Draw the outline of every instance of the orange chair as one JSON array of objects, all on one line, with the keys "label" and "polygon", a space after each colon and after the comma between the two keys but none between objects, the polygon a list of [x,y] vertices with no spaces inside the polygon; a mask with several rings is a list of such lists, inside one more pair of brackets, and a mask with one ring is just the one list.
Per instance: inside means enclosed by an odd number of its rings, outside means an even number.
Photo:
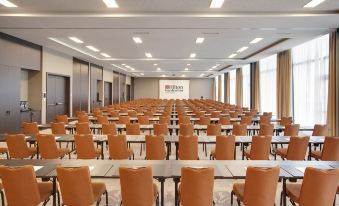
[{"label": "orange chair", "polygon": [[56,121],[60,123],[68,124],[69,123],[68,118],[68,116],[66,115],[56,115]]},{"label": "orange chair", "polygon": [[76,117],[82,116],[83,115],[87,115],[85,111],[76,111],[76,114],[75,112]]},{"label": "orange chair", "polygon": [[229,112],[230,118],[238,118],[239,113],[237,112],[232,111],[234,112]]},{"label": "orange chair", "polygon": [[135,111],[128,111],[128,116],[131,117],[137,117],[137,112]]},{"label": "orange chair", "polygon": [[194,133],[194,126],[190,124],[180,124],[179,127],[179,135],[188,136],[192,136]]},{"label": "orange chair", "polygon": [[10,157],[11,158],[19,159],[28,158],[28,157],[33,158],[36,153],[37,155],[37,148],[35,147],[28,147],[26,142],[25,135],[21,134],[19,134],[13,135],[5,134],[5,139],[7,144]]},{"label": "orange chair", "polygon": [[102,124],[102,134],[105,135],[117,135],[117,129],[115,124]]},{"label": "orange chair", "polygon": [[242,116],[240,121],[240,125],[241,124],[251,125],[252,123],[252,116]]},{"label": "orange chair", "polygon": [[188,116],[179,116],[179,122],[178,120],[179,124],[190,124],[190,117]]},{"label": "orange chair", "polygon": [[271,116],[266,116],[264,115],[260,117],[259,123],[260,125],[264,124],[269,125],[267,124],[271,124]]},{"label": "orange chair", "polygon": [[97,159],[102,155],[101,150],[100,148],[95,148],[95,147],[92,134],[80,134],[82,135],[76,134],[74,137],[76,148],[77,159],[92,159],[97,158]]},{"label": "orange chair", "polygon": [[302,206],[332,206],[333,204],[339,183],[339,169],[325,170],[315,168],[307,167],[305,170],[304,176],[302,184],[286,184],[286,194],[290,199],[293,204],[296,203]]},{"label": "orange chair", "polygon": [[126,134],[129,135],[138,135],[142,134],[140,132],[140,124],[139,124],[133,123],[135,124],[127,124],[126,127]]},{"label": "orange chair", "polygon": [[211,124],[207,125],[207,135],[210,136],[217,136],[221,135],[221,125],[219,124]]},{"label": "orange chair", "polygon": [[146,135],[145,140],[146,138],[146,157],[144,157],[148,160],[162,160],[166,158],[166,152],[165,145],[164,136],[160,136]]},{"label": "orange chair", "polygon": [[274,205],[276,192],[279,176],[279,171],[280,171],[279,167],[265,168],[247,167],[246,174],[245,183],[233,183],[233,189],[231,193],[231,205],[233,205],[233,196],[234,194],[237,198],[239,206],[241,201],[247,206],[270,206]]},{"label": "orange chair", "polygon": [[128,150],[126,136],[124,135],[109,135],[107,136],[108,142],[109,154],[109,158],[112,159],[116,160],[129,159],[132,157],[134,160],[134,155],[133,150],[129,149]]},{"label": "orange chair", "polygon": [[118,124],[126,124],[124,125],[130,124],[130,117],[128,116],[119,116]]},{"label": "orange chair", "polygon": [[272,117],[272,112],[263,112],[263,116],[267,116]]},{"label": "orange chair", "polygon": [[299,132],[300,125],[298,124],[291,124],[289,125],[285,125],[284,136],[298,136]]},{"label": "orange chair", "polygon": [[97,123],[100,124],[109,124],[109,121],[107,116],[98,115],[100,116],[96,116],[97,120]]},{"label": "orange chair", "polygon": [[216,139],[216,143],[215,150],[212,150],[211,152],[210,159],[223,160],[234,160],[235,158],[235,136],[231,135],[229,136],[217,136]]},{"label": "orange chair", "polygon": [[313,151],[311,152],[311,156],[318,160],[329,161],[339,161],[339,137],[334,136],[332,137],[327,136],[326,138],[325,136],[324,145],[322,151]]},{"label": "orange chair", "polygon": [[226,116],[228,117],[221,117],[219,120],[219,124],[224,125],[231,125],[230,117]]},{"label": "orange chair", "polygon": [[199,119],[199,124],[202,125],[209,125],[211,122],[211,118],[209,117],[201,116]]},{"label": "orange chair", "polygon": [[50,134],[45,134],[43,135],[41,134],[37,136],[37,140],[39,149],[39,154],[40,154],[42,159],[55,159],[59,158],[62,159],[67,153],[69,156],[69,160],[70,158],[70,150],[67,148],[58,148],[57,145],[55,138],[55,136]]},{"label": "orange chair", "polygon": [[257,135],[261,136],[265,136],[267,135],[269,136],[273,136],[274,132],[274,126],[273,124],[265,125],[267,124],[262,124],[261,126],[260,124],[259,134]]},{"label": "orange chair", "polygon": [[155,112],[149,111],[145,111],[144,114],[144,116],[153,117],[154,113]]},{"label": "orange chair", "polygon": [[179,136],[179,155],[178,155],[180,160],[195,160],[199,159],[198,154],[198,137],[196,136]]},{"label": "orange chair", "polygon": [[237,125],[238,124],[234,125],[233,126],[232,134],[236,136],[246,136],[247,134],[247,125],[245,124],[241,124]]},{"label": "orange chair", "polygon": [[38,124],[36,122],[30,123],[24,122],[22,125],[23,129],[23,133],[26,135],[35,135],[39,134]]},{"label": "orange chair", "polygon": [[110,111],[110,115],[111,117],[115,117],[119,118],[120,117],[119,112],[112,111],[111,113]]},{"label": "orange chair", "polygon": [[[38,205],[43,202],[45,206],[53,194],[53,183],[47,182],[38,183],[36,177],[33,167],[34,166],[28,165],[27,166],[10,168],[12,167],[0,167],[2,181],[7,201],[8,205],[15,206],[29,206]],[[59,198],[59,193],[57,193],[57,194]]]},{"label": "orange chair", "polygon": [[170,116],[160,116],[159,119],[159,124],[170,124]]},{"label": "orange chair", "polygon": [[213,111],[211,115],[211,118],[220,118],[221,114],[221,112],[219,112]]},{"label": "orange chair", "polygon": [[168,135],[169,131],[168,129],[168,125],[166,124],[154,124],[153,127],[154,131],[154,135]]},{"label": "orange chair", "polygon": [[177,188],[179,191],[180,197],[179,201],[183,206],[198,205],[202,206],[213,205],[213,198],[214,176],[214,167],[203,168],[199,168],[183,167],[181,169],[181,183],[179,188]]},{"label": "orange chair", "polygon": [[293,160],[304,160],[305,158],[308,147],[309,141],[309,137],[305,136],[306,137],[301,137],[293,136],[292,138],[291,136],[288,146],[288,148],[277,148],[276,153],[277,155],[281,156],[282,159]]},{"label": "orange chair", "polygon": [[159,201],[157,185],[153,183],[152,167],[140,167],[136,168],[120,167],[119,170],[121,190],[122,205],[139,206],[148,206],[153,205],[155,201],[157,206],[159,205]]},{"label": "orange chair", "polygon": [[78,123],[90,123],[89,117],[86,115],[82,115],[78,116]]},{"label": "orange chair", "polygon": [[106,205],[108,205],[108,194],[104,183],[97,182],[93,183],[91,180],[90,171],[88,166],[83,166],[79,167],[75,167],[71,168],[59,167],[56,168],[58,180],[60,185],[61,194],[62,194],[63,205],[75,205],[79,206],[91,205],[96,202],[98,206],[101,200],[101,196],[104,195],[106,196]]},{"label": "orange chair", "polygon": [[150,123],[149,117],[147,116],[138,116],[138,123],[141,125],[149,125]]},{"label": "orange chair", "polygon": [[89,126],[89,123],[85,123],[87,122],[83,123],[76,123],[76,134],[91,134],[91,130]]},{"label": "orange chair", "polygon": [[56,123],[52,122],[51,123],[51,128],[52,134],[57,134],[62,135],[66,134],[66,132],[65,123],[61,122]]},{"label": "orange chair", "polygon": [[315,124],[314,127],[312,134],[312,136],[327,136],[328,134],[328,129],[327,125],[325,125]]},{"label": "orange chair", "polygon": [[281,117],[280,124],[281,125],[283,126],[288,125],[293,123],[293,121],[292,117]]},{"label": "orange chair", "polygon": [[272,136],[253,136],[252,138],[252,142],[251,147],[245,150],[245,155],[247,159],[256,160],[269,160],[270,151]]}]

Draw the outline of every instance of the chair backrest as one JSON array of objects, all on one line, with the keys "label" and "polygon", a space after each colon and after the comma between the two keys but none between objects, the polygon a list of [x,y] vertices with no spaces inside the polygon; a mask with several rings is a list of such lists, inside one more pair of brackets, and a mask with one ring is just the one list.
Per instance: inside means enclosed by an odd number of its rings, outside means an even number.
[{"label": "chair backrest", "polygon": [[268,116],[264,115],[260,117],[259,123],[260,125],[265,124],[271,124],[271,116]]},{"label": "chair backrest", "polygon": [[224,125],[231,125],[230,117],[228,116],[224,117],[220,117],[219,122],[219,124]]},{"label": "chair backrest", "polygon": [[182,160],[197,160],[198,158],[198,137],[196,136],[184,136],[180,135],[179,138],[179,159]]},{"label": "chair backrest", "polygon": [[312,136],[327,136],[328,134],[328,129],[327,125],[315,124],[314,127],[313,131]]},{"label": "chair backrest", "polygon": [[326,161],[339,161],[339,137],[337,136],[334,136],[330,137],[325,137],[325,139],[322,152],[321,159],[321,160]]},{"label": "chair backrest", "polygon": [[76,111],[75,113],[76,117],[83,116],[81,115],[86,115],[86,112],[84,111]]},{"label": "chair backrest", "polygon": [[60,123],[61,122],[65,124],[68,124],[69,120],[68,122],[68,116],[66,115],[56,115],[56,121]]},{"label": "chair backrest", "polygon": [[216,160],[234,160],[235,144],[235,136],[233,135],[229,135],[231,136],[217,136],[216,138],[215,157]]},{"label": "chair backrest", "polygon": [[52,122],[51,123],[51,128],[52,134],[66,134],[66,132],[65,123],[61,122],[56,122],[58,123]]},{"label": "chair backrest", "polygon": [[207,125],[207,135],[212,136],[216,136],[221,135],[221,125],[219,124],[211,124]]},{"label": "chair backrest", "polygon": [[221,116],[221,112],[219,112],[213,111],[211,115],[212,118],[219,118]]},{"label": "chair backrest", "polygon": [[211,121],[211,118],[209,117],[201,116],[199,119],[199,124],[202,125],[209,125]]},{"label": "chair backrest", "polygon": [[166,158],[166,152],[165,145],[164,136],[160,135],[161,136],[146,135],[145,140],[146,138],[146,159],[149,160],[162,160]]},{"label": "chair backrest", "polygon": [[126,127],[126,134],[129,135],[140,135],[140,124],[135,123],[133,124],[127,124]]},{"label": "chair backrest", "polygon": [[122,113],[128,113],[128,109],[124,108],[121,108],[119,112]]},{"label": "chair backrest", "polygon": [[290,140],[287,151],[287,155],[286,159],[289,160],[304,160],[305,158],[308,147],[309,142],[309,138],[308,136],[300,137],[296,136],[292,136],[290,139]]},{"label": "chair backrest", "polygon": [[261,136],[270,135],[268,136],[273,136],[274,130],[274,125],[272,124],[262,124],[261,126],[260,124],[259,134],[257,135]]},{"label": "chair backrest", "polygon": [[23,129],[23,133],[26,135],[35,135],[39,134],[38,124],[35,122],[30,123],[26,122],[25,121],[22,125]]},{"label": "chair backrest", "polygon": [[159,123],[162,124],[170,124],[170,116],[160,116],[159,119]]},{"label": "chair backrest", "polygon": [[240,121],[240,125],[241,124],[251,125],[252,123],[252,116],[242,116]]},{"label": "chair backrest", "polygon": [[285,126],[286,125],[292,124],[293,122],[291,121],[293,121],[292,117],[281,117],[280,124],[281,125]]},{"label": "chair backrest", "polygon": [[135,111],[128,111],[128,116],[131,117],[137,117],[137,112]]},{"label": "chair backrest", "polygon": [[247,206],[270,206],[274,205],[276,192],[279,176],[279,171],[280,171],[279,167],[265,168],[247,167],[246,174],[244,192],[244,204]]},{"label": "chair backrest", "polygon": [[119,112],[113,111],[111,112],[110,113],[111,117],[120,117]]},{"label": "chair backrest", "polygon": [[138,116],[138,123],[141,125],[149,125],[150,123],[149,117],[147,116]]},{"label": "chair backrest", "polygon": [[90,131],[89,123],[83,122],[85,123],[76,123],[76,134],[91,134],[91,129]]},{"label": "chair backrest", "polygon": [[58,180],[60,187],[62,198],[64,205],[91,205],[95,201],[94,199],[93,190],[91,182],[90,172],[88,166],[83,166],[79,167],[70,168],[60,167],[56,168]]},{"label": "chair backrest", "polygon": [[57,144],[56,143],[55,136],[52,134],[41,134],[37,136],[37,140],[39,148],[39,152],[42,158],[45,159],[56,159],[59,157],[58,152]]},{"label": "chair backrest", "polygon": [[245,124],[237,124],[233,125],[232,135],[239,136],[246,136],[247,134],[247,125]]},{"label": "chair backrest", "polygon": [[285,125],[284,135],[287,136],[298,136],[300,125],[298,124],[288,124],[290,125]]},{"label": "chair backrest", "polygon": [[94,159],[96,156],[95,152],[95,148],[93,138],[94,137],[90,134],[75,134],[74,137],[76,148],[77,159]]},{"label": "chair backrest", "polygon": [[338,186],[339,182],[339,169],[328,170],[324,170],[315,168],[306,168],[305,170],[303,182],[301,188],[299,199],[299,206],[332,206]]},{"label": "chair backrest", "polygon": [[38,186],[35,173],[32,165],[27,165],[27,166],[11,168],[9,167],[0,167],[0,170],[2,182],[4,188],[7,201],[8,205],[14,206],[18,206],[29,205],[29,206],[38,205],[40,202],[40,195]]},{"label": "chair backrest", "polygon": [[253,136],[252,139],[252,141],[250,153],[250,159],[253,160],[269,160],[270,151],[272,136]]},{"label": "chair backrest", "polygon": [[263,112],[263,116],[267,116],[272,117],[272,112]]},{"label": "chair backrest", "polygon": [[199,168],[181,167],[181,186],[180,200],[183,205],[213,205],[213,198],[214,176],[214,167],[203,168]]},{"label": "chair backrest", "polygon": [[110,135],[108,134],[113,135],[117,135],[117,129],[115,124],[102,124],[102,134],[105,135]]},{"label": "chair backrest", "polygon": [[97,123],[100,124],[109,124],[109,121],[107,116],[98,115],[100,116],[96,116],[97,120]]},{"label": "chair backrest", "polygon": [[124,167],[120,167],[119,172],[121,189],[122,205],[129,205],[148,206],[153,205],[154,201],[155,201],[152,168],[150,167],[130,168]]},{"label": "chair backrest", "polygon": [[229,112],[230,118],[238,118],[239,113],[234,111],[233,112]]},{"label": "chair backrest", "polygon": [[179,121],[178,119],[179,124],[190,124],[190,117],[188,116],[179,116]]},{"label": "chair backrest", "polygon": [[126,124],[124,125],[130,124],[130,117],[128,116],[119,116],[118,124]]},{"label": "chair backrest", "polygon": [[168,125],[166,124],[154,124],[153,127],[154,131],[154,135],[168,135],[169,131],[168,129]]},{"label": "chair backrest", "polygon": [[149,117],[153,117],[153,115],[154,115],[152,111],[146,111],[145,110],[144,115]]},{"label": "chair backrest", "polygon": [[11,158],[15,158],[19,159],[26,158],[30,156],[30,153],[29,153],[26,141],[25,136],[24,134],[15,134],[11,135],[9,134],[5,134],[5,138],[9,153]]},{"label": "chair backrest", "polygon": [[78,117],[78,123],[89,123],[90,121],[88,116],[86,115],[81,115],[79,116]]},{"label": "chair backrest", "polygon": [[192,136],[194,133],[194,126],[190,124],[180,124],[179,127],[179,135],[188,136]]},{"label": "chair backrest", "polygon": [[107,136],[108,140],[109,155],[111,159],[119,160],[124,159],[128,159],[129,157],[129,155],[127,149],[127,143],[126,136],[124,135],[109,135]]}]

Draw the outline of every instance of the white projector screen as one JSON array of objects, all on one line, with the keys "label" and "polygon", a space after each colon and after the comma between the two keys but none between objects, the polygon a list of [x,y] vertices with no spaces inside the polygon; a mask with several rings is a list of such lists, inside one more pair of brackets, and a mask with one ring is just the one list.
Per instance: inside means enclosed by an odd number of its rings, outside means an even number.
[{"label": "white projector screen", "polygon": [[190,80],[159,80],[159,98],[162,99],[189,99],[190,84]]}]

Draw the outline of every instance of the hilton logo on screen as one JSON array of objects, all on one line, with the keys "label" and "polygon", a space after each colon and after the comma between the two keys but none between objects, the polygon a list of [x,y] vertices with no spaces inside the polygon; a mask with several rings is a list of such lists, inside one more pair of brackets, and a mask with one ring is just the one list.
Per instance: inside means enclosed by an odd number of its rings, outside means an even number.
[{"label": "hilton logo on screen", "polygon": [[183,86],[173,85],[165,85],[165,91],[166,93],[170,93],[183,92]]}]

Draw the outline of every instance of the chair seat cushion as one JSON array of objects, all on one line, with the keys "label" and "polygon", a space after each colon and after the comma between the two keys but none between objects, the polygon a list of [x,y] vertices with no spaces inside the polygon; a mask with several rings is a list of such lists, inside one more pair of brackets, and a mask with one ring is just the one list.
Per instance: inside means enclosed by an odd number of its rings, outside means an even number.
[{"label": "chair seat cushion", "polygon": [[289,197],[295,202],[298,203],[299,198],[301,189],[301,184],[286,184],[286,192]]}]

